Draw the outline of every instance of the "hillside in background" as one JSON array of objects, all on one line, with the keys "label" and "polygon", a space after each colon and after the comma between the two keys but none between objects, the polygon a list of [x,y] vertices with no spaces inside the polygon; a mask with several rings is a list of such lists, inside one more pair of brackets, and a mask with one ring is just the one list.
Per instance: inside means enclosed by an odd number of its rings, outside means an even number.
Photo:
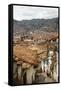
[{"label": "hillside in background", "polygon": [[55,18],[51,19],[39,19],[25,20],[19,21],[13,20],[13,25],[14,29],[13,27],[15,35],[17,33],[21,33],[19,34],[23,33],[26,33],[31,31],[34,32],[36,31],[37,32],[43,31],[48,32],[57,32],[58,30],[58,18]]}]

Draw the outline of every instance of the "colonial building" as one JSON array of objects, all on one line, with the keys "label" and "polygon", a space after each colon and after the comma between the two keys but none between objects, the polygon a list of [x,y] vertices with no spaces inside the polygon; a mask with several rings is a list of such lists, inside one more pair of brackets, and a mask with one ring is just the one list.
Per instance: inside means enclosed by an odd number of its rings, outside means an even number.
[{"label": "colonial building", "polygon": [[[32,84],[33,81],[34,83],[35,77],[35,71],[34,66],[38,64],[36,54],[36,52],[31,50],[30,49],[19,46],[15,46],[13,50],[13,53],[15,57],[14,60],[13,67],[13,71],[15,71],[15,74],[13,75],[17,75],[18,79],[18,80],[22,81],[23,84]],[[14,67],[15,64],[15,68]],[[19,59],[16,59],[17,58]],[[16,62],[17,63],[15,63],[15,62]]]}]

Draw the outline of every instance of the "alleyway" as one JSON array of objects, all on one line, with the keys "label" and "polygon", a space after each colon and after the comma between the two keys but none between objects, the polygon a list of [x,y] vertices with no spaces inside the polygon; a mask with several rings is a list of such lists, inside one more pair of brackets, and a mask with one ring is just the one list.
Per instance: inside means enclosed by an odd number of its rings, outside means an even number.
[{"label": "alleyway", "polygon": [[54,82],[56,81],[46,75],[45,73],[38,73],[38,74],[35,81],[37,83],[46,83],[50,82]]}]

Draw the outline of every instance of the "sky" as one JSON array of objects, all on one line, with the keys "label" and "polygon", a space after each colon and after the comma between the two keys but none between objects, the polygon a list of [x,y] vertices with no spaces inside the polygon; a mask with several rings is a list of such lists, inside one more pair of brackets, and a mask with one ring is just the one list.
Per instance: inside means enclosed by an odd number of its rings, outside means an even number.
[{"label": "sky", "polygon": [[13,6],[13,19],[15,20],[22,21],[20,20],[25,20],[38,19],[49,19],[58,17],[58,8],[44,7],[37,7],[23,6]]}]

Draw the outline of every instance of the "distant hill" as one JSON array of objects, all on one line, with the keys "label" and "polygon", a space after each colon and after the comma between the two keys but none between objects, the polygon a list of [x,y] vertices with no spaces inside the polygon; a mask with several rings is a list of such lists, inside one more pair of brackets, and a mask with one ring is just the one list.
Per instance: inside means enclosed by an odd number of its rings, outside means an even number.
[{"label": "distant hill", "polygon": [[58,30],[58,18],[54,18],[52,19],[39,19],[25,20],[19,21],[13,20],[13,26],[14,24],[13,28],[14,26],[13,30],[14,28],[14,33],[23,33],[24,32],[25,33],[31,31],[39,31],[52,32],[57,32]]}]

